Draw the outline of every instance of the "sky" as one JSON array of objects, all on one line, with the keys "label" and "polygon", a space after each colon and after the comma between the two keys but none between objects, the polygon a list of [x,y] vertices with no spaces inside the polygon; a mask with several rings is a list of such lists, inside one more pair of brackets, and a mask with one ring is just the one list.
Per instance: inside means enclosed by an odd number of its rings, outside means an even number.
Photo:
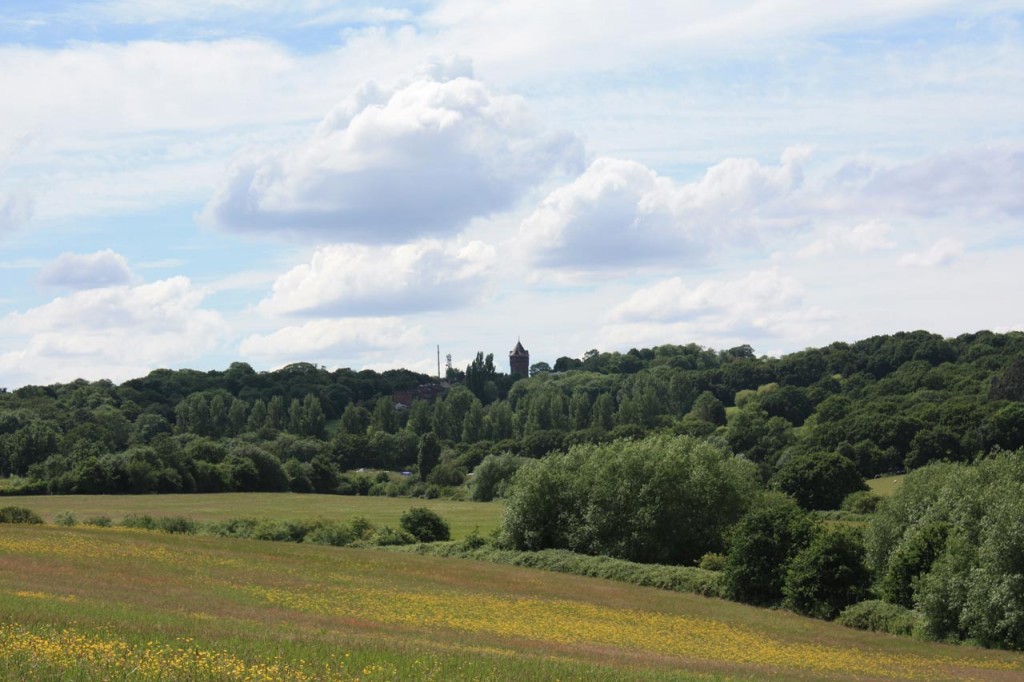
[{"label": "sky", "polygon": [[303,0],[5,0],[0,10],[0,387],[85,380],[121,382],[159,368],[222,369],[239,360],[263,372],[296,362],[355,369],[437,371],[438,351],[462,368],[481,350],[507,369],[507,354],[520,339],[534,362],[665,344],[695,343],[720,350],[749,343],[758,355],[776,355],[875,335],[922,329],[947,336],[1024,327],[1024,1],[868,0],[852,3],[788,0],[655,1],[427,0],[379,2]]}]

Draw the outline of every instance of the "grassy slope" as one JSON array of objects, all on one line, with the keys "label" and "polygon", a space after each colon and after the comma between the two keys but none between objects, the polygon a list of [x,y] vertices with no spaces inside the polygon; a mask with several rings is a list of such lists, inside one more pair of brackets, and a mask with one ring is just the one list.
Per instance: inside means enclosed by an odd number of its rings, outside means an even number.
[{"label": "grassy slope", "polygon": [[965,679],[1013,680],[1024,676],[1024,656],[936,644],[855,631],[781,612],[756,609],[733,603],[578,577],[470,561],[384,552],[107,529],[0,526],[0,679],[19,679],[27,675],[66,679],[127,678],[125,669],[137,669],[142,678],[243,679],[616,679]]},{"label": "grassy slope", "polygon": [[185,516],[201,521],[221,520],[236,517],[264,517],[282,520],[297,520],[318,517],[341,520],[362,516],[377,525],[398,526],[401,514],[410,508],[422,506],[433,509],[449,522],[454,539],[462,539],[476,527],[484,536],[500,524],[503,508],[501,503],[454,502],[445,500],[276,493],[226,493],[222,494],[142,495],[106,495],[32,496],[0,499],[0,506],[12,505],[28,507],[52,524],[56,515],[71,510],[81,520],[90,516],[107,515],[116,521],[130,513],[149,514],[153,516]]},{"label": "grassy slope", "polygon": [[893,495],[903,481],[904,475],[892,476],[886,476],[868,480],[867,483],[871,491],[883,497],[888,497]]}]

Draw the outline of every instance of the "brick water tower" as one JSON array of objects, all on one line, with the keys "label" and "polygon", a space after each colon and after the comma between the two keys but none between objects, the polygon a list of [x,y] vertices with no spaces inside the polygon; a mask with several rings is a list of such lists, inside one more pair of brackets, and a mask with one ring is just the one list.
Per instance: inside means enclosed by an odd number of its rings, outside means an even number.
[{"label": "brick water tower", "polygon": [[510,372],[513,376],[517,375],[525,377],[529,376],[529,369],[530,365],[529,356],[529,352],[522,346],[521,341],[517,341],[515,348],[509,354]]}]

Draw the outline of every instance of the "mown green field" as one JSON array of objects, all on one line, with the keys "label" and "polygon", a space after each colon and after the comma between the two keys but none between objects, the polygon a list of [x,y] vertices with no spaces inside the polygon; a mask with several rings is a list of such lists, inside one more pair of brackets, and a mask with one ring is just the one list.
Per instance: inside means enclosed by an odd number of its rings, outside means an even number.
[{"label": "mown green field", "polygon": [[411,507],[427,507],[439,513],[450,525],[453,539],[462,539],[476,528],[484,536],[500,525],[504,507],[502,502],[485,503],[401,498],[275,493],[222,493],[217,494],[143,495],[97,495],[31,496],[10,498],[0,501],[0,506],[15,505],[30,508],[51,524],[61,512],[72,511],[80,520],[97,515],[107,515],[116,522],[128,514],[148,514],[152,516],[186,516],[198,521],[213,521],[244,517],[269,518],[279,520],[300,520],[318,517],[346,521],[360,515],[376,525],[398,527],[400,516]]},{"label": "mown green field", "polygon": [[906,475],[888,475],[882,477],[868,480],[867,485],[871,491],[883,497],[891,497],[902,483]]},{"label": "mown green field", "polygon": [[815,679],[1018,680],[1024,676],[1024,656],[864,633],[778,611],[756,609],[729,602],[573,576],[477,562],[380,551],[166,534],[136,530],[2,525],[0,535],[0,679],[121,680],[502,680]]}]

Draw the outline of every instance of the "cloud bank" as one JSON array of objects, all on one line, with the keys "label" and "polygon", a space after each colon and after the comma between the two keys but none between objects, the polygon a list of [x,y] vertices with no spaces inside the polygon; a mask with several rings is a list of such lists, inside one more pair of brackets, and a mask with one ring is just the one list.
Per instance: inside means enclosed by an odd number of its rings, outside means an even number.
[{"label": "cloud bank", "polygon": [[76,292],[25,312],[9,314],[0,321],[9,335],[24,339],[19,350],[0,353],[0,375],[17,383],[42,383],[67,380],[72,374],[89,379],[107,378],[118,381],[142,375],[154,368],[193,360],[217,348],[228,337],[229,331],[221,313],[201,307],[204,295],[184,276],[141,285],[112,287]]},{"label": "cloud bank", "polygon": [[663,343],[669,339],[699,340],[719,347],[765,337],[804,338],[834,318],[833,313],[805,303],[805,288],[800,281],[774,269],[754,271],[741,278],[725,280],[706,280],[693,287],[676,276],[637,291],[626,300],[611,309],[602,332],[606,340],[614,344]]}]

